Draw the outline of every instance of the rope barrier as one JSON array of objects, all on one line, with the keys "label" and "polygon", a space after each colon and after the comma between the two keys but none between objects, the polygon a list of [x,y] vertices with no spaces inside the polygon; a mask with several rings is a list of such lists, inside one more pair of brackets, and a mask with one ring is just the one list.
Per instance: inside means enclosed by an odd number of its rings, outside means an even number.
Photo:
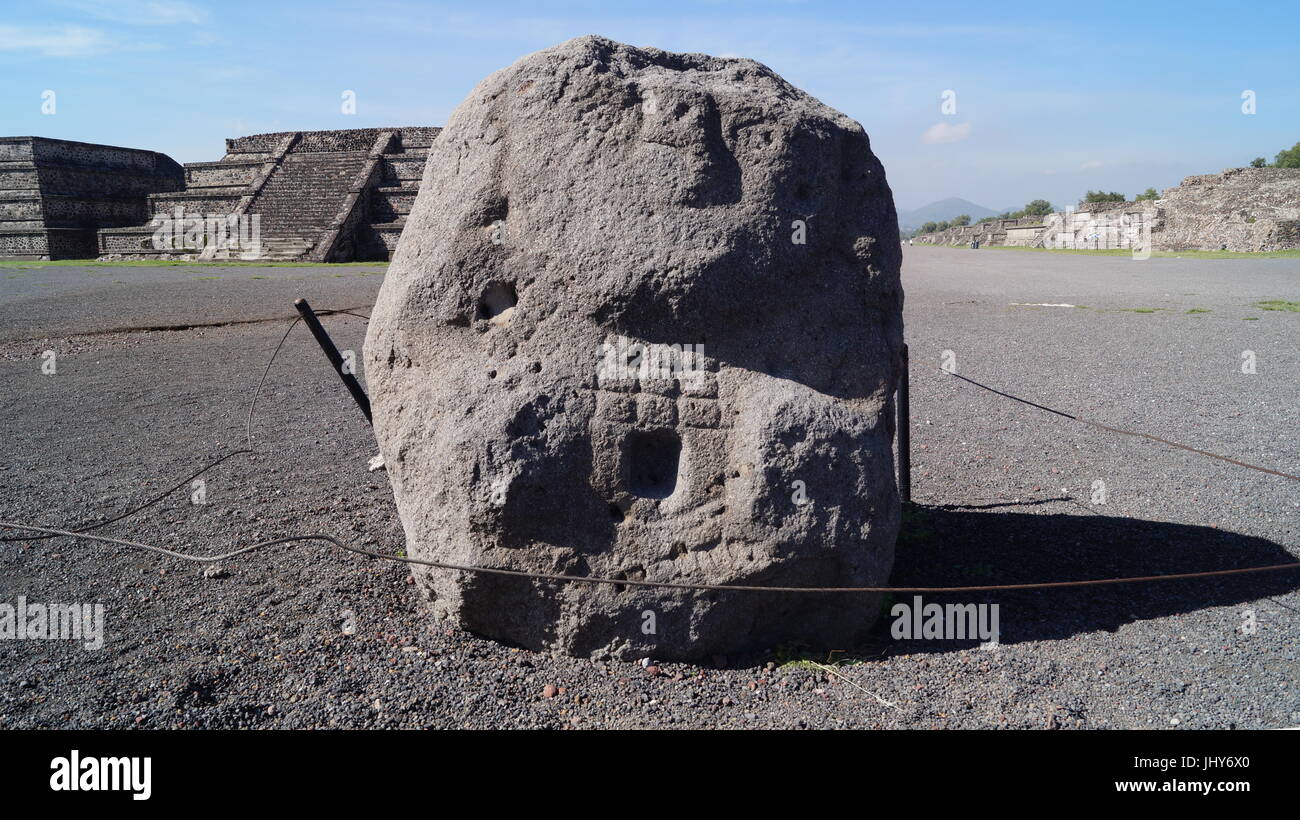
[{"label": "rope barrier", "polygon": [[697,591],[729,591],[791,593],[938,593],[1014,591],[1109,585],[1170,580],[1182,580],[1300,569],[1300,561],[1274,565],[1188,573],[1057,582],[937,587],[860,586],[852,587],[803,587],[703,584],[680,582],[664,582],[544,573],[454,564],[374,552],[349,545],[330,535],[314,533],[268,540],[218,555],[208,556],[193,555],[128,540],[27,525],[0,520],[0,527],[76,538],[126,546],[198,563],[214,563],[270,546],[301,541],[325,541],[340,549],[367,557],[454,571],[520,577],[535,580]]},{"label": "rope barrier", "polygon": [[1143,438],[1238,466],[1295,481],[1300,481],[1300,476],[1289,474],[1198,449],[1149,434],[1112,427],[1039,404],[996,389],[950,371],[940,369],[941,371],[989,392],[999,395],[1044,411],[1058,415],[1105,431],[1128,436]]},{"label": "rope barrier", "polygon": [[[1300,569],[1300,561],[1263,566],[1147,576],[1013,584],[927,587],[871,586],[825,587],[802,587],[664,582],[536,572],[455,564],[374,552],[349,545],[334,537],[320,532],[263,541],[218,555],[200,556],[128,540],[87,534],[92,530],[123,519],[153,505],[201,474],[236,455],[251,453],[253,413],[258,396],[277,355],[301,317],[293,320],[273,352],[253,394],[246,423],[246,436],[249,448],[229,453],[145,503],[113,518],[72,530],[50,528],[0,520],[0,529],[10,529],[40,534],[21,538],[2,538],[0,542],[24,541],[63,537],[121,545],[191,562],[210,563],[225,560],[271,546],[308,541],[323,541],[345,551],[371,558],[452,571],[527,578],[532,580],[677,590],[723,592],[731,591],[785,593],[967,593],[1056,589],[1194,579],[1285,571]],[[951,372],[943,371],[987,391],[1054,414],[1111,432],[1144,438],[1262,472],[1294,480],[1298,477],[1196,449],[1147,434],[1110,427],[1012,395]],[[350,311],[319,311],[323,315],[340,313],[369,319]]]}]

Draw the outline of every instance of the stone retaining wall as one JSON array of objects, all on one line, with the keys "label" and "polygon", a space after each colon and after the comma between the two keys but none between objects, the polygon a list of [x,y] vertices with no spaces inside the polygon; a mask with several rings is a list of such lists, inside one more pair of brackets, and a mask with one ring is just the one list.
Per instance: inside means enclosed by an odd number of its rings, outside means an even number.
[{"label": "stone retaining wall", "polygon": [[435,127],[405,127],[401,128],[370,128],[327,131],[281,132],[253,135],[226,140],[227,154],[270,153],[282,138],[294,133],[299,133],[299,141],[293,150],[300,152],[340,151],[354,151],[367,150],[382,133],[388,131],[397,132],[404,145],[413,146],[428,146],[440,129]]},{"label": "stone retaining wall", "polygon": [[149,216],[148,196],[152,193],[182,189],[185,180],[180,166],[165,155],[151,151],[38,137],[0,137],[0,257],[47,259],[95,257],[97,250],[96,232],[99,228],[136,224]]}]

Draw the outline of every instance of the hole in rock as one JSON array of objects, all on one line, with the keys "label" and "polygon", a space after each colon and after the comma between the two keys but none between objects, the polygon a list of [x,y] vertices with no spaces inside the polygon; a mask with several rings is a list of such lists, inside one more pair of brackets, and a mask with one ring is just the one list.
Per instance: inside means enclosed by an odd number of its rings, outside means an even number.
[{"label": "hole in rock", "polygon": [[479,300],[477,312],[479,319],[485,319],[490,321],[494,324],[504,324],[508,322],[518,301],[516,291],[513,285],[508,283],[492,282],[485,289]]},{"label": "hole in rock", "polygon": [[652,498],[666,498],[674,492],[677,483],[681,448],[681,442],[676,433],[670,430],[636,431],[629,435],[626,445],[629,487],[630,492],[639,497]]}]

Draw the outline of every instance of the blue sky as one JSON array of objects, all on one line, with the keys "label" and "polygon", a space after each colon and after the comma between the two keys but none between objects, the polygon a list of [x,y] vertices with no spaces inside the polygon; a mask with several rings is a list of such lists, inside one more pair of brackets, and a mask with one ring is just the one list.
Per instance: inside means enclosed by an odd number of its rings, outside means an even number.
[{"label": "blue sky", "polygon": [[[191,0],[57,0],[49,3],[6,0],[0,31],[0,134],[48,136],[160,150],[182,162],[218,159],[226,137],[269,131],[400,125],[440,125],[480,78],[525,54],[578,35],[595,33],[633,44],[755,58],[864,125],[885,167],[900,209],[955,195],[998,210],[1042,196],[1063,207],[1090,188],[1127,193],[1175,185],[1186,175],[1219,171],[1300,143],[1300,15],[1293,1],[1238,4],[1127,2],[997,4],[990,2],[857,3],[786,0],[667,2],[510,2],[417,3],[382,0],[289,3]],[[344,90],[356,92],[356,115],[340,113]],[[42,93],[55,91],[56,114],[42,114]],[[1242,92],[1255,92],[1256,114],[1242,114]],[[956,114],[943,114],[941,94],[956,92]]]}]

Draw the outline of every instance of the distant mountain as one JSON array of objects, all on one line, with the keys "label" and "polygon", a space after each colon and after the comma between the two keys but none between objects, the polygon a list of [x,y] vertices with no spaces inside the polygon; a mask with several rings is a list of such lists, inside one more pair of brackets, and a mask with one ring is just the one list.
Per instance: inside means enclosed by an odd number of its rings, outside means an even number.
[{"label": "distant mountain", "polygon": [[970,216],[972,223],[986,216],[994,216],[1000,213],[960,198],[947,198],[924,206],[912,211],[898,211],[899,225],[904,229],[915,229],[930,221],[947,221],[964,214]]}]

